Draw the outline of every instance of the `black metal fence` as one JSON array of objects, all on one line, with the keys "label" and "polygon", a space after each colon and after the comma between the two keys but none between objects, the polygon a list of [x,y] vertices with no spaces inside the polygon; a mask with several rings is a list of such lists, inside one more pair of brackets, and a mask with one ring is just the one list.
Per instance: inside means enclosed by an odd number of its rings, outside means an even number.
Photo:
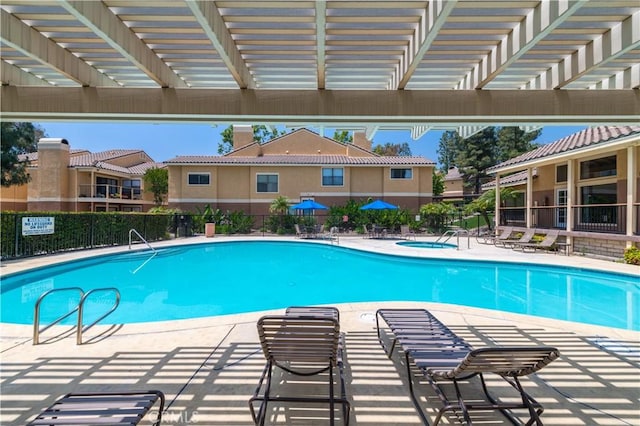
[{"label": "black metal fence", "polygon": [[[595,232],[617,234],[626,234],[627,208],[625,204],[616,204],[614,205],[588,205],[572,206],[571,211],[573,222],[572,231]],[[531,211],[532,217],[532,227],[544,229],[566,229],[568,215],[569,213],[567,207],[559,206],[532,207]],[[501,225],[526,226],[526,210],[523,206],[518,208],[501,208],[500,213]],[[636,221],[634,233],[640,234],[640,205],[635,205]]]},{"label": "black metal fence", "polygon": [[[114,213],[20,212],[3,212],[0,216],[0,228],[1,258],[5,260],[70,251],[130,244],[130,232],[133,228],[148,242],[201,235],[205,233],[205,222],[215,221],[215,233],[225,235],[295,235],[295,224],[312,225],[323,225],[326,232],[333,226],[343,233],[363,233],[362,224],[377,223],[388,229],[389,233],[400,232],[400,225],[409,224],[415,232],[440,233],[451,227],[474,229],[486,225],[479,215],[465,216],[462,211],[450,214],[415,215],[399,211],[380,211],[357,215],[314,214],[292,215],[288,214],[250,215],[240,212],[228,212],[215,218],[208,218],[200,214],[179,213],[175,214]],[[138,241],[134,235],[132,241]]]}]

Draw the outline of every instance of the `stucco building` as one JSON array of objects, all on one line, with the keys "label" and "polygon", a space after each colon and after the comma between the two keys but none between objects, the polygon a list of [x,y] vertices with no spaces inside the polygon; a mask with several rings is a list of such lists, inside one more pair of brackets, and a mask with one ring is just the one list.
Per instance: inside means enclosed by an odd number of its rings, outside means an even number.
[{"label": "stucco building", "polygon": [[24,155],[21,159],[29,161],[28,171],[32,180],[27,184],[0,188],[0,201],[2,210],[25,211],[69,211],[73,212],[98,211],[144,212],[153,207],[153,194],[144,191],[143,177],[146,170],[152,167],[165,167],[160,163],[155,163],[143,150],[128,150],[116,149],[95,153],[84,150],[71,150],[67,140],[59,138],[43,138],[39,140],[37,152]]},{"label": "stucco building", "polygon": [[370,143],[362,133],[355,132],[353,143],[342,143],[305,129],[300,129],[262,144],[254,141],[251,126],[234,126],[234,150],[223,156],[180,156],[165,162],[169,171],[169,207],[192,211],[207,205],[224,210],[241,210],[251,214],[267,214],[272,200],[283,195],[293,202],[311,198],[328,206],[346,203],[350,199],[382,198],[403,208],[417,210],[419,206],[432,200],[432,175],[436,163],[423,157],[380,156],[372,152]]},{"label": "stucco building", "polygon": [[496,174],[498,179],[484,188],[509,186],[519,193],[519,199],[506,205],[497,197],[499,225],[512,225],[520,228],[553,229],[559,229],[571,244],[574,252],[592,253],[620,258],[625,248],[640,242],[640,126],[599,126],[581,131],[492,167],[490,171]]}]

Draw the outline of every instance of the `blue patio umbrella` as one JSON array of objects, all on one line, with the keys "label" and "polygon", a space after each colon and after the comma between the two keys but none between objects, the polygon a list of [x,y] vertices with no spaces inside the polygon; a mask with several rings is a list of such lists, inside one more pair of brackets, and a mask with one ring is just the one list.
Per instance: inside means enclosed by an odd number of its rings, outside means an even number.
[{"label": "blue patio umbrella", "polygon": [[361,207],[360,206],[360,210],[391,210],[398,209],[399,207],[381,200],[376,200],[372,202]]},{"label": "blue patio umbrella", "polygon": [[315,200],[307,199],[291,207],[292,209],[303,210],[328,210],[328,207],[314,201]]}]

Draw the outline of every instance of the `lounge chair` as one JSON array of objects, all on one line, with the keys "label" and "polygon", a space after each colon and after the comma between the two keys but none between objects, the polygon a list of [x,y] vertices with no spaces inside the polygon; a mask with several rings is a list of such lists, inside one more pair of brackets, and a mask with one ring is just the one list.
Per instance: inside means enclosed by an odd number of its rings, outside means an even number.
[{"label": "lounge chair", "polygon": [[29,425],[83,425],[87,426],[100,425],[137,425],[158,401],[159,407],[156,413],[156,419],[153,425],[158,426],[160,425],[165,403],[165,396],[161,391],[151,390],[152,391],[132,392],[78,393],[70,393],[61,398],[40,414]]},{"label": "lounge chair", "polygon": [[[521,424],[510,411],[516,409],[527,409],[530,418],[526,425],[536,424],[542,425],[540,417],[544,409],[535,399],[525,392],[518,378],[533,374],[560,356],[557,348],[545,346],[503,346],[475,349],[452,331],[425,309],[381,309],[376,312],[376,322],[379,340],[388,357],[392,357],[396,344],[404,353],[411,398],[425,424],[429,424],[426,415],[421,408],[414,389],[412,371],[413,364],[428,381],[443,404],[437,414],[433,424],[437,425],[446,412],[453,412],[462,416],[467,426],[472,424],[469,412],[476,410],[500,410],[513,424]],[[518,392],[519,398],[507,401],[499,400],[489,393],[484,377],[485,373],[493,373],[501,377]],[[472,400],[464,396],[461,381],[465,381],[478,375],[487,400],[483,402],[474,394]],[[456,399],[451,401],[446,395],[440,383],[454,383]],[[385,330],[391,331],[392,343],[388,349],[384,339]],[[388,329],[381,327],[381,319],[385,322]]]},{"label": "lounge chair", "polygon": [[521,236],[519,239],[512,239],[496,240],[495,245],[497,247],[512,248],[516,244],[520,244],[531,243],[533,238],[535,234],[535,229],[527,229]]},{"label": "lounge chair", "polygon": [[548,232],[542,241],[538,243],[529,242],[523,243],[517,242],[513,243],[513,250],[520,250],[524,252],[528,251],[533,252],[537,251],[538,249],[545,250],[550,250],[557,249],[557,240],[559,236],[559,231],[553,230]]},{"label": "lounge chair", "polygon": [[411,239],[416,240],[416,236],[415,232],[410,229],[409,225],[402,225],[400,226],[401,234],[401,238],[403,238],[407,240]]},{"label": "lounge chair", "polygon": [[307,233],[302,231],[299,224],[294,224],[294,226],[296,233],[296,237],[299,238],[307,238],[308,236],[308,234]]},{"label": "lounge chair", "polygon": [[[346,397],[342,358],[343,346],[343,337],[340,332],[338,311],[334,308],[314,307],[290,307],[285,316],[265,316],[259,319],[257,326],[262,349],[267,362],[253,396],[248,402],[254,422],[261,425],[265,424],[268,403],[274,401],[301,403],[322,403],[329,404],[329,417],[331,426],[335,423],[335,403],[342,404],[342,414],[344,423],[348,426],[350,405]],[[292,375],[307,376],[328,372],[328,396],[301,396],[271,395],[271,382],[274,366]],[[340,396],[335,396],[334,383],[334,371],[337,367],[340,390]],[[257,413],[255,406],[259,403]]]},{"label": "lounge chair", "polygon": [[488,244],[495,245],[497,241],[507,240],[513,232],[513,227],[504,227],[498,236],[494,234],[478,236],[477,241],[482,244]]}]

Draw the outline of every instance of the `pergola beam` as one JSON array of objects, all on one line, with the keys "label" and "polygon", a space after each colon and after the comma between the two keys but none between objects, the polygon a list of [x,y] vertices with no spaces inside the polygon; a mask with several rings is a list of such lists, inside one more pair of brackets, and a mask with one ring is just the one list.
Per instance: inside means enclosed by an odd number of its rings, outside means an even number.
[{"label": "pergola beam", "polygon": [[20,68],[5,61],[0,61],[1,68],[0,69],[0,80],[2,84],[11,85],[42,85],[43,81],[34,75]]},{"label": "pergola beam", "polygon": [[326,3],[323,1],[315,1],[315,14],[316,36],[317,84],[317,89],[325,89],[326,81],[326,71],[325,67],[326,55],[326,48],[325,44],[326,36]]},{"label": "pergola beam", "polygon": [[171,87],[178,88],[187,86],[185,82],[177,76],[175,72],[167,65],[117,17],[110,10],[103,2],[95,1],[59,1],[62,7],[129,61],[141,70],[161,87]]},{"label": "pergola beam", "polygon": [[600,67],[604,66],[620,57],[640,47],[640,11],[639,11],[590,42],[572,54],[566,57],[559,63],[541,73],[529,82],[524,88],[531,89],[559,89],[565,87],[572,82]]},{"label": "pergola beam", "polygon": [[226,26],[223,19],[214,2],[210,1],[200,1],[188,0],[186,3],[189,8],[216,50],[240,88],[242,89],[255,87],[255,82]]},{"label": "pergola beam", "polygon": [[[68,51],[46,37],[3,9],[0,9],[1,16],[0,27],[0,37],[3,43],[17,50],[26,56],[54,70],[69,79],[83,86],[118,86],[118,84]],[[29,80],[35,84],[42,85],[43,81],[38,78],[38,81]],[[3,75],[2,80],[4,84],[7,77]],[[16,77],[12,71],[12,78]]]},{"label": "pergola beam", "polygon": [[516,90],[471,90],[389,91],[274,90],[264,91],[257,90],[118,88],[3,86],[0,90],[0,109],[7,120],[33,120],[118,121],[257,123],[336,123],[358,123],[362,126],[371,125],[414,125],[450,126],[463,123],[470,126],[546,124],[610,124],[637,123],[640,116],[640,92],[636,90],[595,90],[573,91],[541,90],[534,91]]},{"label": "pergola beam", "polygon": [[400,64],[396,67],[395,76],[396,85],[392,84],[392,89],[405,89],[412,76],[439,33],[440,28],[444,25],[448,17],[455,7],[457,0],[435,0],[429,2],[415,31],[412,41],[405,50]]},{"label": "pergola beam", "polygon": [[584,5],[584,0],[580,0],[571,3],[558,1],[543,1],[521,21],[509,33],[491,52],[487,53],[467,75],[456,85],[456,89],[479,89],[483,88],[525,54],[539,42]]}]

